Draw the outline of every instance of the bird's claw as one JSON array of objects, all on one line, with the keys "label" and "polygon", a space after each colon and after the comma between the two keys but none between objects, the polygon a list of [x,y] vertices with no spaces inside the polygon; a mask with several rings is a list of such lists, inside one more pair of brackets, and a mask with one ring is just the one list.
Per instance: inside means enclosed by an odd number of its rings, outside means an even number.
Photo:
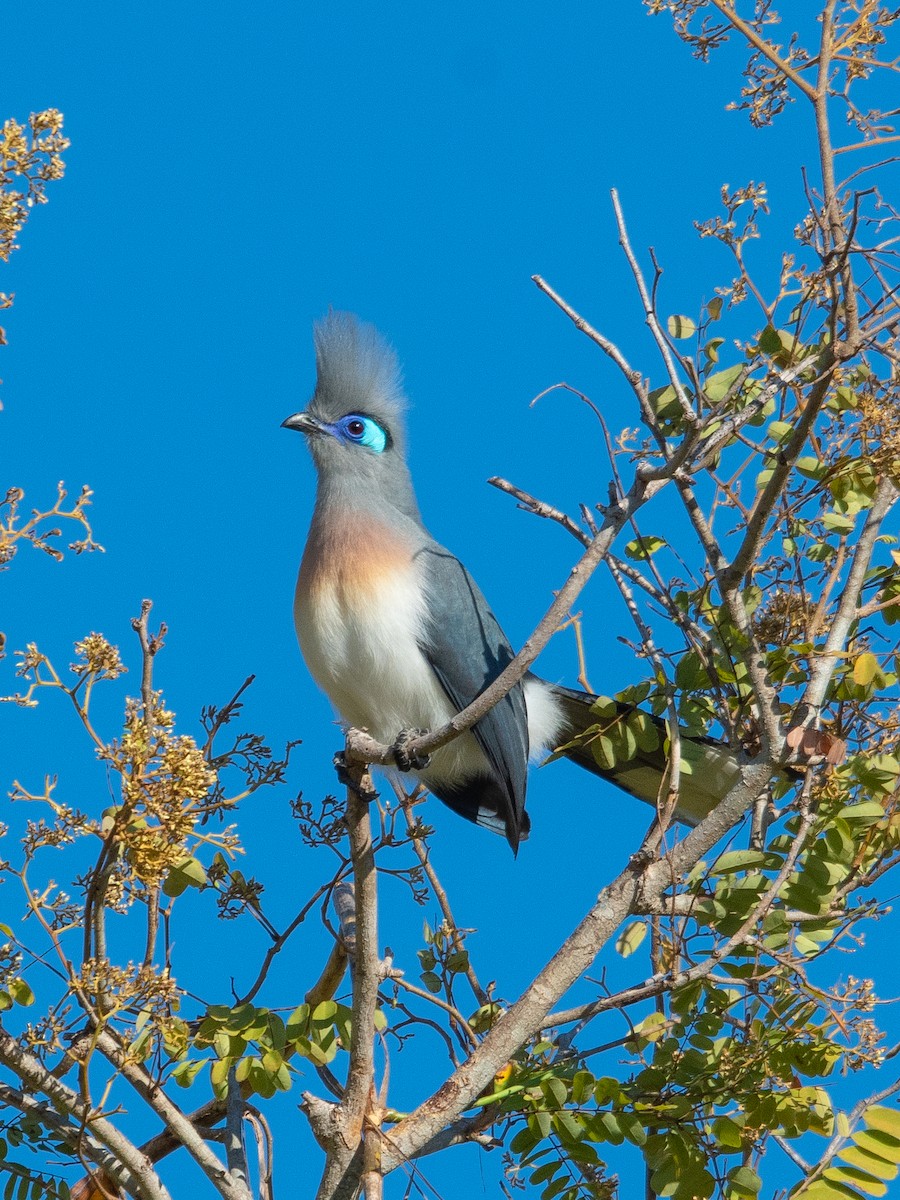
[{"label": "bird's claw", "polygon": [[415,753],[410,753],[407,749],[410,743],[427,733],[427,730],[411,728],[400,732],[392,748],[395,763],[400,772],[420,771],[428,766],[431,758],[427,755],[421,756]]}]

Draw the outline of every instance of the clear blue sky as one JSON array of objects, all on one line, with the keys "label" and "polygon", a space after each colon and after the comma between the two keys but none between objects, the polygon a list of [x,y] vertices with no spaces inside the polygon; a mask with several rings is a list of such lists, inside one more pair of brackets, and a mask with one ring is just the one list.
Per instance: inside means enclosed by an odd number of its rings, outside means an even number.
[{"label": "clear blue sky", "polygon": [[[654,245],[665,270],[662,309],[692,312],[731,276],[726,258],[694,235],[691,220],[715,213],[721,184],[767,179],[772,195],[771,244],[759,257],[771,270],[803,205],[796,154],[802,125],[791,111],[774,131],[755,132],[725,105],[738,90],[729,54],[704,67],[637,0],[616,4],[308,4],[80,5],[7,6],[0,119],[58,106],[72,140],[66,176],[32,218],[0,284],[17,295],[1,360],[3,483],[24,486],[33,505],[51,501],[57,479],[95,489],[94,530],[108,553],[58,564],[24,550],[3,583],[2,626],[13,649],[33,640],[64,665],[77,638],[100,629],[137,663],[129,621],[146,595],[171,631],[156,679],[189,733],[203,704],[222,703],[254,672],[243,724],[279,742],[302,736],[288,787],[259,795],[241,814],[250,870],[267,882],[270,915],[283,925],[332,867],[299,846],[287,809],[299,788],[312,800],[335,787],[329,759],[341,741],[328,705],[307,676],[296,647],[289,608],[313,495],[313,472],[300,439],[278,425],[307,401],[313,381],[310,323],[330,306],[352,309],[383,328],[406,364],[412,467],[428,526],[469,564],[515,644],[529,634],[578,552],[562,530],[524,515],[484,481],[498,473],[567,510],[605,499],[608,473],[598,428],[588,410],[560,392],[529,409],[534,394],[563,379],[591,395],[615,430],[635,421],[628,393],[610,366],[529,281],[539,272],[650,373],[657,370],[615,237],[608,192],[618,186],[636,248]],[[529,796],[535,835],[514,862],[504,841],[468,826],[431,801],[436,862],[462,925],[479,928],[471,948],[481,973],[512,999],[635,846],[648,814],[613,790],[561,764],[534,775]],[[47,697],[38,711],[1,710],[2,788],[58,772],[61,796],[93,812],[108,804],[103,777],[61,703]],[[263,945],[253,929],[230,925],[177,933],[176,972],[208,1001],[226,1001],[230,974],[244,984]],[[599,577],[583,596],[589,669],[596,689],[613,692],[641,671],[616,635],[632,633],[613,590]],[[498,1160],[464,1150],[423,1166],[446,1200],[497,1193]],[[264,1000],[293,1007],[318,971],[328,947],[313,928],[283,954]],[[383,937],[412,976],[423,916],[390,881],[384,887]],[[294,1151],[297,1089],[280,1107],[277,1187],[300,1197],[318,1152]],[[392,1103],[404,1108],[439,1080],[440,1059],[417,1063],[396,1055]],[[571,635],[560,636],[543,658],[543,673],[573,683],[577,667]],[[616,963],[610,950],[597,967],[626,982],[645,966]],[[114,734],[124,689],[109,692],[104,732]],[[198,925],[212,905],[189,897]],[[623,1032],[613,1021],[597,1040]]]}]

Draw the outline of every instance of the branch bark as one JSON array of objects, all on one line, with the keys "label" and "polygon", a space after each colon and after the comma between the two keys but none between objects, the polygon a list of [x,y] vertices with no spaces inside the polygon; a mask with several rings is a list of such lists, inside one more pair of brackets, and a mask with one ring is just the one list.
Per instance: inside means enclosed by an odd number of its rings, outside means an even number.
[{"label": "branch bark", "polygon": [[142,1066],[130,1059],[115,1037],[107,1030],[99,1030],[96,1039],[97,1049],[114,1065],[188,1152],[224,1200],[253,1200],[246,1181],[234,1177],[226,1168],[188,1118],[157,1084]]},{"label": "branch bark", "polygon": [[358,1190],[361,1172],[374,1170],[366,1141],[379,1135],[377,1125],[367,1128],[367,1119],[373,1107],[374,1079],[374,1020],[381,977],[377,925],[377,876],[371,834],[370,803],[375,794],[366,769],[356,766],[349,769],[346,816],[354,874],[355,928],[351,1046],[347,1081],[343,1097],[337,1105],[327,1105],[311,1096],[306,1097],[306,1110],[315,1134],[327,1152],[325,1166],[317,1193],[317,1200],[351,1200]]},{"label": "branch bark", "polygon": [[648,861],[642,854],[635,855],[614,881],[602,889],[595,905],[515,1004],[498,1021],[469,1059],[427,1100],[395,1127],[383,1159],[385,1173],[418,1155],[451,1122],[461,1115],[490,1083],[497,1071],[542,1024],[555,1004],[592,963],[597,954],[636,905],[657,900],[679,875],[687,871],[741,818],[767,786],[772,773],[771,764],[756,762],[742,768],[740,780],[718,806],[685,840],[662,857]]},{"label": "branch bark", "polygon": [[[137,1200],[170,1200],[169,1194],[150,1161],[112,1122],[101,1116],[73,1090],[56,1078],[33,1056],[23,1049],[9,1033],[0,1028],[0,1062],[14,1073],[23,1083],[24,1091],[6,1088],[6,1098],[21,1097],[23,1105],[15,1105],[23,1111],[34,1102],[32,1093],[43,1093],[61,1115],[60,1120],[76,1131],[75,1145],[83,1140],[85,1154]],[[88,1136],[86,1141],[81,1137],[82,1132]]]}]

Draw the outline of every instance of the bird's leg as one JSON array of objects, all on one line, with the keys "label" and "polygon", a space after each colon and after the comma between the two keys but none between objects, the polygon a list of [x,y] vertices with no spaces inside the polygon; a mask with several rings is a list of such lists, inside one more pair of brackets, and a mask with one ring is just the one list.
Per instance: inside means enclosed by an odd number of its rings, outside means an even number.
[{"label": "bird's leg", "polygon": [[400,731],[392,747],[395,764],[401,772],[417,771],[425,769],[430,761],[429,755],[420,756],[414,752],[410,753],[407,748],[409,744],[425,734],[428,730],[413,728]]},{"label": "bird's leg", "polygon": [[364,802],[370,803],[378,798],[378,794],[373,785],[371,777],[367,770],[358,766],[352,766],[346,762],[345,751],[339,751],[334,756],[333,763],[340,783],[349,789]]}]

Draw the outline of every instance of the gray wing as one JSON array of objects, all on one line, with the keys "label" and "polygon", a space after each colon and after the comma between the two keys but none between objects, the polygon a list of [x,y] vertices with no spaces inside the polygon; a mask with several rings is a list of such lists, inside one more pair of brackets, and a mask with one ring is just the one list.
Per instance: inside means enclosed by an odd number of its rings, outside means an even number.
[{"label": "gray wing", "polygon": [[[428,637],[420,646],[450,700],[459,711],[475,699],[514,657],[512,649],[474,580],[459,560],[435,543],[419,552],[428,597],[429,621]],[[471,730],[493,769],[496,798],[505,802],[499,815],[505,823],[507,836],[515,849],[521,836],[527,832],[528,821],[524,811],[528,752],[527,718],[522,685],[518,684]],[[490,824],[466,813],[479,823]]]}]

